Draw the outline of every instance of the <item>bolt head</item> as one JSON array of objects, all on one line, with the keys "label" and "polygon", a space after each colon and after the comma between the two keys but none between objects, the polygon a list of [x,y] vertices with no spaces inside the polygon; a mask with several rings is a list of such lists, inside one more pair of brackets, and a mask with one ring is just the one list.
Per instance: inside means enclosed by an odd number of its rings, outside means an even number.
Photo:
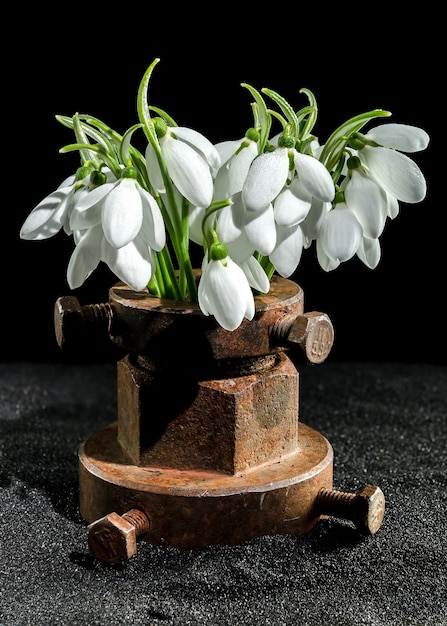
[{"label": "bolt head", "polygon": [[383,492],[378,486],[371,485],[367,485],[356,495],[356,503],[358,506],[358,512],[354,520],[358,529],[367,534],[375,534],[381,526],[384,517],[385,507],[385,498]]},{"label": "bolt head", "polygon": [[79,322],[81,318],[81,306],[77,298],[72,296],[64,296],[57,299],[54,308],[54,325],[57,344],[61,349],[69,338],[77,335],[79,328]]},{"label": "bolt head", "polygon": [[137,548],[135,527],[125,519],[116,513],[112,512],[104,517],[97,520],[88,526],[88,542],[91,553],[100,561],[110,564],[118,564],[126,561],[136,554]]}]

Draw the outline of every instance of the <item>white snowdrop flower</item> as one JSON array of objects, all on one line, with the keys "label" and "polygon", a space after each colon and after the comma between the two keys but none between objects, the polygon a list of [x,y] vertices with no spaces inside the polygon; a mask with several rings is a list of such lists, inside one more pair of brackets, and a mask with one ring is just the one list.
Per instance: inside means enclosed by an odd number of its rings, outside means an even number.
[{"label": "white snowdrop flower", "polygon": [[218,323],[225,329],[231,331],[236,329],[242,322],[244,318],[253,319],[255,311],[254,297],[245,273],[227,254],[226,248],[221,244],[212,244],[209,253],[209,259],[204,259],[198,290],[198,300],[199,306],[204,315],[213,315]]},{"label": "white snowdrop flower", "polygon": [[352,136],[350,143],[358,150],[357,155],[379,185],[398,200],[407,203],[416,203],[422,201],[426,195],[427,187],[424,175],[417,164],[403,152],[416,152],[426,148],[429,142],[429,135],[422,129],[413,126],[397,124],[384,124],[371,129],[365,136],[358,132]]},{"label": "white snowdrop flower", "polygon": [[70,225],[70,217],[76,199],[81,198],[86,189],[90,179],[91,169],[87,167],[80,167],[76,175],[71,176],[63,181],[58,188],[42,200],[30,213],[23,224],[20,231],[20,237],[25,240],[40,240],[47,239],[55,235],[63,228],[68,235],[73,234]]},{"label": "white snowdrop flower", "polygon": [[359,222],[353,213],[349,209],[345,203],[341,202],[335,206],[332,210],[327,213],[320,229],[319,236],[317,240],[317,254],[318,260],[322,268],[327,271],[334,269],[342,262],[349,260],[356,254],[363,236],[363,231]]},{"label": "white snowdrop flower", "polygon": [[[192,205],[199,207],[207,207],[211,204],[213,197],[213,173],[217,172],[220,161],[219,154],[212,144],[202,135],[196,131],[182,127],[169,127],[162,118],[155,118],[154,122],[162,155],[166,165],[167,172],[178,190]],[[158,160],[153,146],[149,142],[145,153],[148,175],[152,185],[161,193],[166,191]]]},{"label": "white snowdrop flower", "polygon": [[245,137],[239,140],[221,142],[215,145],[216,149],[220,155],[221,165],[216,175],[214,183],[214,199],[230,198],[235,194],[241,192],[246,179],[251,164],[258,154],[258,148],[259,132],[253,128],[248,130]]}]

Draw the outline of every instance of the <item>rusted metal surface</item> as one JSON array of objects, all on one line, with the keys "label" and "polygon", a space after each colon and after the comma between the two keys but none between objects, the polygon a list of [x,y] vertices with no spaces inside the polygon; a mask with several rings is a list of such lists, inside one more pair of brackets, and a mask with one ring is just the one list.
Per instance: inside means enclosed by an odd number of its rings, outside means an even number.
[{"label": "rusted metal surface", "polygon": [[361,528],[374,532],[381,525],[380,496],[376,487],[345,498],[332,490],[333,452],[329,442],[321,435],[299,421],[299,375],[293,361],[300,359],[313,365],[325,361],[334,341],[334,330],[326,313],[303,311],[303,292],[295,282],[274,276],[269,293],[255,298],[256,312],[253,321],[246,320],[232,333],[221,328],[213,317],[204,316],[197,305],[160,299],[143,292],[135,292],[120,282],[111,288],[109,304],[81,306],[75,298],[60,298],[55,305],[56,338],[61,347],[72,335],[93,326],[107,333],[108,339],[126,353],[117,363],[117,420],[93,435],[79,448],[80,512],[89,523],[89,548],[100,560],[111,563],[126,560],[135,554],[137,536],[154,543],[189,549],[214,544],[236,544],[264,534],[301,534],[310,530],[321,516],[344,514]]},{"label": "rusted metal surface", "polygon": [[333,451],[328,441],[319,433],[303,424],[299,425],[299,445],[296,452],[277,463],[268,463],[249,472],[232,475],[221,472],[198,470],[178,470],[152,466],[136,466],[127,462],[117,441],[117,424],[115,423],[94,434],[80,447],[79,458],[81,515],[89,522],[101,519],[111,511],[121,514],[131,509],[141,510],[150,521],[150,528],[141,538],[155,544],[175,546],[180,549],[193,549],[215,544],[235,545],[249,539],[268,534],[302,534],[309,531],[321,517],[314,507],[315,499],[320,489],[332,489],[333,465]]},{"label": "rusted metal surface", "polygon": [[174,373],[171,368],[158,370],[142,367],[138,360],[130,356],[118,362],[118,440],[129,460],[138,465],[151,465],[181,469],[199,469],[220,471],[233,474],[267,463],[274,463],[297,450],[298,438],[298,372],[285,354],[279,354],[269,359],[262,359],[263,366],[248,375],[198,380],[187,371]]},{"label": "rusted metal surface", "polygon": [[119,346],[133,352],[162,360],[170,359],[177,360],[183,355],[189,366],[215,360],[261,356],[278,351],[279,347],[271,331],[280,318],[293,319],[302,314],[304,297],[302,289],[292,281],[273,277],[269,294],[256,297],[256,312],[253,320],[244,320],[238,328],[231,332],[224,329],[210,316],[204,316],[197,305],[160,299],[140,292],[135,292],[125,285],[119,284],[111,288],[109,295],[114,314],[110,335],[112,340]]}]

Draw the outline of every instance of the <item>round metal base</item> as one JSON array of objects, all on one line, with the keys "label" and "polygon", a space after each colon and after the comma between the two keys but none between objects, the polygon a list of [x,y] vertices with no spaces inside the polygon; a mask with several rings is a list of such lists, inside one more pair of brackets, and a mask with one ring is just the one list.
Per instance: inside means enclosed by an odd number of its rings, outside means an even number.
[{"label": "round metal base", "polygon": [[333,467],[333,452],[330,443],[319,433],[304,424],[299,424],[298,451],[274,463],[258,466],[248,472],[234,475],[200,470],[184,470],[132,465],[125,460],[117,438],[116,421],[93,435],[79,448],[80,510],[83,517],[89,524],[113,512],[121,515],[132,509],[142,510],[149,520],[149,528],[141,538],[152,543],[167,545],[183,549],[192,549],[214,544],[235,545],[259,536],[281,534],[302,534],[310,530],[321,517],[314,506],[319,489],[332,489]]}]

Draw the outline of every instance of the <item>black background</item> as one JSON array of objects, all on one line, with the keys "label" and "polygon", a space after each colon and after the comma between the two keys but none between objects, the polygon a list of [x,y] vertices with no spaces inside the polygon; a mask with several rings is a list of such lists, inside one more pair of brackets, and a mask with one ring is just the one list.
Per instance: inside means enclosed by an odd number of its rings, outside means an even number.
[{"label": "black background", "polygon": [[[298,10],[241,16],[229,7],[206,16],[190,5],[171,14],[128,6],[106,17],[97,7],[86,13],[26,13],[26,21],[37,26],[23,35],[24,16],[13,15],[5,21],[5,29],[15,33],[14,43],[3,44],[4,73],[3,106],[3,187],[2,258],[3,279],[1,360],[43,361],[64,359],[54,338],[53,307],[58,296],[76,295],[82,304],[108,300],[108,288],[117,280],[103,265],[72,295],[66,281],[66,269],[74,243],[63,233],[41,242],[19,240],[19,229],[33,207],[78,167],[77,156],[59,154],[59,148],[72,140],[72,134],[55,120],[55,114],[91,113],[123,132],[136,121],[135,99],[139,81],[154,57],[161,57],[151,80],[151,102],[168,111],[179,124],[199,130],[214,142],[240,137],[251,123],[250,94],[239,85],[246,81],[258,89],[266,86],[281,93],[297,110],[308,102],[298,89],[306,86],[315,93],[320,113],[315,130],[321,142],[343,121],[356,114],[376,108],[392,111],[391,121],[423,127],[432,138],[428,150],[412,156],[426,176],[428,187],[427,199],[416,205],[401,204],[399,217],[388,222],[381,240],[383,250],[380,265],[372,272],[356,259],[327,274],[317,264],[314,246],[305,252],[294,278],[304,288],[306,309],[325,311],[334,323],[336,339],[330,360],[396,361],[446,363],[446,358],[444,210],[446,204],[439,191],[446,175],[440,171],[441,139],[444,135],[440,84],[436,67],[441,63],[438,18],[433,14],[392,18],[384,9],[361,20],[326,14],[323,28],[313,6],[304,14]],[[102,361],[115,355],[93,348],[77,357]]]}]

